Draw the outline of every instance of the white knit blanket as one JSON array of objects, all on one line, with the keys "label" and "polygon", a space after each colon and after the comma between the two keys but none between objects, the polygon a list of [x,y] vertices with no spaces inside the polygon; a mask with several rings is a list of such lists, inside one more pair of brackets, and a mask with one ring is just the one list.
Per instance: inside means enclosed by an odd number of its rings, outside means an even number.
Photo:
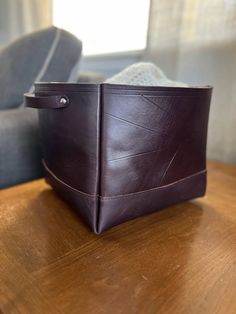
[{"label": "white knit blanket", "polygon": [[184,83],[175,81],[169,80],[160,68],[151,63],[136,63],[130,66],[129,66],[119,73],[112,77],[106,80],[105,83],[118,84],[136,85],[149,86],[165,86],[188,87],[188,85]]}]

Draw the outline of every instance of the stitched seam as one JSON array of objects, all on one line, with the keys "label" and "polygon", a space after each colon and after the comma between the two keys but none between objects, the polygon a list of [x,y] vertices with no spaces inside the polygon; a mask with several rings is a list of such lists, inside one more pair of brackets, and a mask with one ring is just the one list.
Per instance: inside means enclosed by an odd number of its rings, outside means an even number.
[{"label": "stitched seam", "polygon": [[100,198],[101,191],[102,185],[102,175],[103,155],[103,149],[102,151],[103,145],[103,95],[103,89],[101,85],[99,85],[98,96],[98,106],[99,110],[98,117],[98,135],[97,137],[98,141],[97,146],[98,144],[98,148],[97,169],[97,191],[96,189],[97,197],[97,203],[96,220],[95,224],[96,232],[99,232],[100,216],[100,210],[101,212],[100,205],[101,207]]},{"label": "stitched seam", "polygon": [[118,199],[121,198],[128,198],[138,194],[142,194],[146,192],[154,192],[158,190],[164,189],[191,178],[198,175],[206,173],[206,169],[201,171],[200,171],[189,176],[173,182],[166,185],[156,187],[145,190],[132,193],[123,194],[112,196],[100,196],[102,200]]},{"label": "stitched seam", "polygon": [[43,164],[48,173],[56,180],[70,189],[74,190],[74,191],[79,193],[83,196],[93,198],[98,197],[103,200],[115,199],[131,197],[138,194],[142,194],[146,192],[155,192],[156,190],[160,190],[171,186],[191,178],[198,175],[206,173],[208,171],[205,169],[203,170],[195,173],[189,176],[173,182],[166,185],[156,187],[132,193],[122,194],[117,195],[113,196],[101,196],[96,194],[94,195],[88,194],[77,189],[72,187],[60,179],[49,169],[44,160],[43,159]]},{"label": "stitched seam", "polygon": [[103,112],[107,115],[115,119],[122,121],[124,123],[129,124],[136,127],[141,128],[156,134],[161,135],[159,134],[161,133],[156,130],[151,129],[138,124],[130,121],[123,118],[118,117],[110,113],[106,112]]},{"label": "stitched seam", "polygon": [[108,159],[107,162],[114,162],[119,161],[125,159],[136,157],[137,157],[141,156],[155,153],[163,151],[167,149],[166,147],[163,148],[154,150],[146,152],[139,153],[125,156],[112,159]]},{"label": "stitched seam", "polygon": [[166,95],[166,93],[171,96],[173,95],[176,96],[188,96],[189,94],[193,96],[202,96],[205,92],[206,91],[213,90],[211,86],[193,87],[189,87],[157,86],[140,86],[128,85],[118,84],[109,84],[103,83],[103,84],[105,88],[105,93],[112,94],[116,94],[122,92],[124,96],[126,94],[133,95],[142,94],[142,92],[144,92],[148,94],[156,93],[157,92],[164,96]]},{"label": "stitched seam", "polygon": [[[35,81],[40,81],[45,74],[51,61],[56,49],[60,38],[61,32],[61,30],[59,29],[57,29],[55,36],[49,51],[43,65],[35,79]],[[34,86],[30,87],[33,88],[33,87]]]},{"label": "stitched seam", "polygon": [[[147,94],[147,91],[143,90],[142,93],[136,94],[123,94],[120,92],[114,93],[110,93],[106,92],[103,94],[113,94],[126,97],[131,96],[144,96],[142,97],[148,96],[160,98],[176,97],[182,97],[186,95],[157,95],[157,91],[153,91],[152,94]],[[68,82],[64,84],[66,84],[71,85],[76,84],[78,85],[78,89],[68,89],[69,92],[85,92],[96,91],[96,89],[92,87],[90,88],[92,89],[80,90],[81,86],[81,84],[86,84],[84,83],[80,83]],[[60,91],[60,87],[56,88],[54,87],[56,86],[40,86],[40,90],[45,91]],[[197,97],[192,95],[187,95],[185,96],[188,97]],[[92,85],[95,84],[96,86],[96,83],[88,83]],[[58,83],[52,83],[56,85]],[[102,85],[101,83],[100,85]]]},{"label": "stitched seam", "polygon": [[55,180],[64,185],[70,189],[80,194],[81,194],[81,196],[93,198],[97,197],[96,193],[95,195],[94,195],[83,192],[75,188],[74,188],[63,181],[56,176],[48,167],[45,161],[43,160],[42,162],[44,167],[46,170]]},{"label": "stitched seam", "polygon": [[[67,82],[76,82],[77,78],[78,80],[79,72],[79,67],[81,56],[80,54],[79,56],[72,68],[70,72],[68,77]],[[76,75],[76,79],[75,77]]]},{"label": "stitched seam", "polygon": [[[144,99],[147,103],[151,104],[156,107],[159,108],[159,109],[167,114],[170,114],[168,110],[167,112],[167,110],[163,108],[159,105],[153,101],[149,98],[148,97],[147,95],[141,95],[142,99]],[[150,95],[149,96],[150,98]]]},{"label": "stitched seam", "polygon": [[[41,85],[40,88],[37,92],[44,93],[52,92],[56,92],[60,93],[63,88],[64,93],[65,92],[74,93],[97,93],[97,89],[85,90],[79,89],[76,91],[77,90],[72,91],[64,89],[64,87],[56,89],[51,88],[53,89],[48,88],[48,89],[41,88]],[[70,84],[69,82],[68,84]],[[71,84],[73,84],[72,82]]]},{"label": "stitched seam", "polygon": [[[144,85],[128,85],[128,90],[130,90],[139,91],[149,87],[149,91],[151,91],[154,89],[152,88],[158,87],[158,91],[171,92],[169,91],[174,92],[177,90],[180,90],[178,91],[184,93],[187,91],[196,92],[212,89],[212,85],[196,86],[183,87],[171,86],[148,86],[148,87]],[[105,85],[106,90],[118,90],[122,87],[126,92],[127,84],[119,84],[103,83],[104,87]]]},{"label": "stitched seam", "polygon": [[117,90],[117,92],[105,91],[105,94],[117,95],[122,96],[141,96],[145,94],[147,96],[166,97],[175,97],[192,98],[203,97],[205,92],[206,91],[199,91],[195,93],[193,92],[191,92],[193,93],[188,95],[187,93],[171,94],[171,91],[167,91],[168,94],[160,95],[157,93],[166,93],[163,91],[161,92],[157,90],[149,91],[144,89],[144,90],[137,91],[125,90],[127,91],[121,90]]}]

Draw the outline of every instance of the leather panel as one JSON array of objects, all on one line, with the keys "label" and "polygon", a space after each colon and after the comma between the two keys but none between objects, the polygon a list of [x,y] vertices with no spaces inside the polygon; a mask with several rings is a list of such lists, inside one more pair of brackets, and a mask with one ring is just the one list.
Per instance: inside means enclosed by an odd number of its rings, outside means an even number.
[{"label": "leather panel", "polygon": [[138,192],[173,182],[205,169],[206,140],[210,93],[207,89],[195,89],[191,94],[187,88],[179,88],[177,93],[172,88],[166,89],[159,88],[143,90],[120,86],[120,88],[105,84],[103,88],[103,98],[102,167],[101,196],[110,196]]},{"label": "leather panel", "polygon": [[[98,140],[100,124],[99,118],[100,112],[99,95],[99,85],[95,91],[87,91],[84,86],[77,87],[77,92],[67,91],[67,84],[61,84],[59,91],[67,96],[69,100],[69,107],[58,109],[45,109],[39,110],[39,118],[43,147],[44,160],[53,173],[59,178],[64,181],[72,187],[89,194],[97,194],[98,166],[99,144]],[[49,95],[58,94],[58,90],[52,91],[44,91],[40,90],[40,95]],[[38,91],[36,90],[36,96]]]},{"label": "leather panel", "polygon": [[100,204],[101,203],[99,220],[99,224],[97,232],[100,233],[116,225],[143,215],[149,214],[168,206],[194,198],[202,196],[205,194],[206,184],[206,172],[203,171],[199,173],[181,180],[172,184],[155,189],[120,197],[101,198]]}]

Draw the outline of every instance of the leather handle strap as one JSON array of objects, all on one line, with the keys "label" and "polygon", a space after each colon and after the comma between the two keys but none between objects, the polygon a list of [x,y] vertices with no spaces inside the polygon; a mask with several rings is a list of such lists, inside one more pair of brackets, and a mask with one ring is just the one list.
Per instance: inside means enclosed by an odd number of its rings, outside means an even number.
[{"label": "leather handle strap", "polygon": [[38,96],[34,95],[36,94],[31,93],[28,93],[24,94],[24,100],[26,107],[28,107],[40,109],[55,109],[67,107],[69,103],[69,100],[67,96],[63,95],[40,96]]}]

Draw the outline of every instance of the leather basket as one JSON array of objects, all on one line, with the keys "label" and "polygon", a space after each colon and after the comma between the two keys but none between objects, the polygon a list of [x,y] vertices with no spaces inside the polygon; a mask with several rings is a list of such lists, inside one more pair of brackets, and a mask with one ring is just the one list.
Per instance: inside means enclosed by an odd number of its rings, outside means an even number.
[{"label": "leather basket", "polygon": [[43,150],[43,164],[45,169],[47,182],[54,188],[56,192],[74,208],[95,233],[99,233],[113,226],[142,215],[148,214],[170,205],[204,195],[206,187],[206,143],[209,108],[212,90],[211,86],[190,88],[182,87],[155,87],[107,84],[36,83],[34,93],[25,95],[25,102],[28,107],[38,108]]}]

